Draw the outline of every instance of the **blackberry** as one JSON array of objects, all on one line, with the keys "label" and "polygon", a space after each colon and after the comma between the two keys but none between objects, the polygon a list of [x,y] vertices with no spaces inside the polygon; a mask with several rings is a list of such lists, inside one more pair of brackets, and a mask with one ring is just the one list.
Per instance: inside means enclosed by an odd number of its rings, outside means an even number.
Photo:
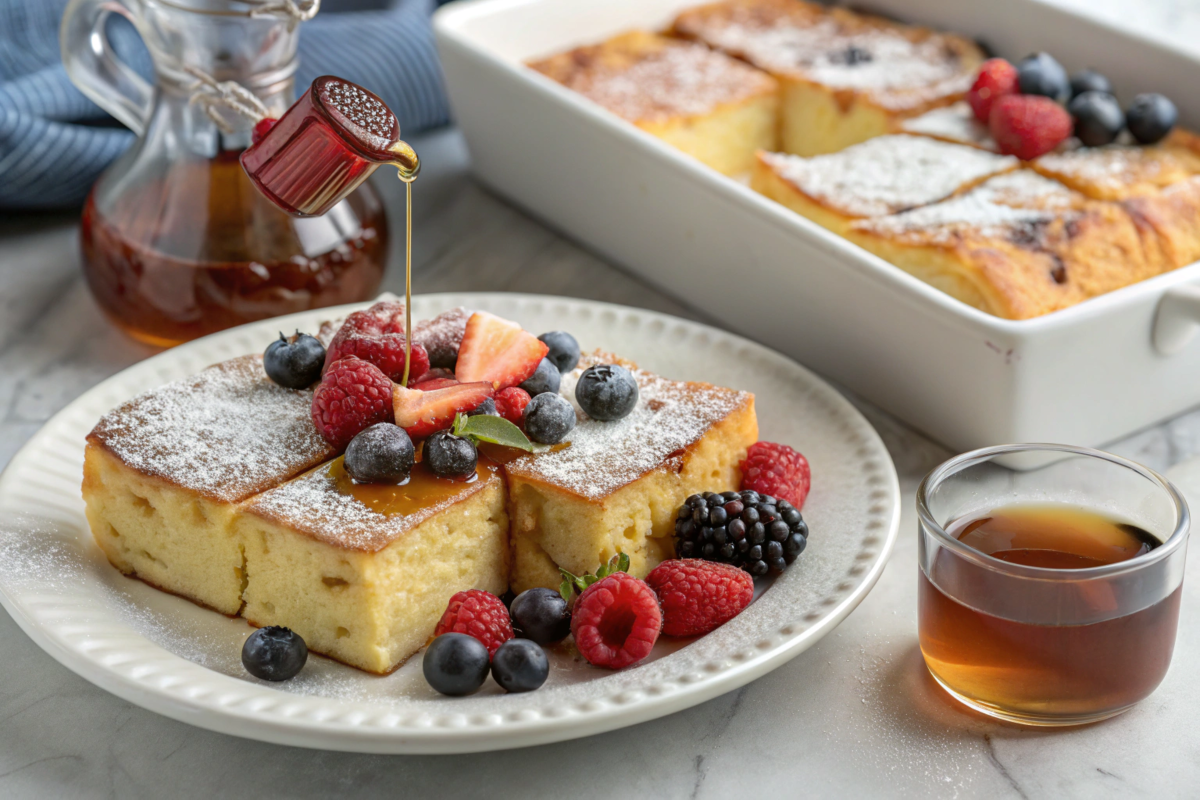
[{"label": "blackberry", "polygon": [[809,531],[799,511],[788,502],[752,491],[718,493],[708,492],[690,496],[679,510],[675,524],[677,557],[682,558],[699,558],[734,565],[757,577],[780,574],[804,551]]}]

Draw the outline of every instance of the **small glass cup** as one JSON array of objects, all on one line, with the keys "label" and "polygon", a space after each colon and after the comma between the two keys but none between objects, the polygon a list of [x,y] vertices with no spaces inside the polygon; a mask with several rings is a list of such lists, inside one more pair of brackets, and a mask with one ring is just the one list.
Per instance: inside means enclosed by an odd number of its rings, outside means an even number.
[{"label": "small glass cup", "polygon": [[[1152,693],[1167,672],[1175,642],[1190,520],[1186,502],[1170,482],[1143,466],[1098,450],[1054,444],[1024,444],[984,448],[955,457],[933,470],[918,487],[919,559],[918,631],[923,656],[933,678],[957,700],[984,714],[1025,725],[1056,726],[1090,723],[1122,713]],[[1067,505],[1099,513],[1117,521],[1136,525],[1162,542],[1159,546],[1126,561],[1083,569],[1052,569],[1012,563],[976,551],[946,532],[955,522],[982,517],[999,508],[1027,504]]]}]

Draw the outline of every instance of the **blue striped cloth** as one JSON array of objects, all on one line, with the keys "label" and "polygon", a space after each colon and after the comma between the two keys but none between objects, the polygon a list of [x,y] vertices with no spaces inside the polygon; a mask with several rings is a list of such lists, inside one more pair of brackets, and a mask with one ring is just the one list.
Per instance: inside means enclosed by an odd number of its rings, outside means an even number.
[{"label": "blue striped cloth", "polygon": [[[0,0],[0,209],[40,209],[79,206],[99,174],[132,143],[134,137],[73,86],[61,64],[57,27],[67,0]],[[448,112],[429,20],[434,0],[398,0],[392,8],[331,14],[328,0],[322,13],[300,27],[298,92],[321,74],[335,74],[375,91],[395,112],[405,133],[447,123]],[[108,29],[115,50],[130,66],[149,79],[152,73],[149,57],[130,25],[115,15]]]}]

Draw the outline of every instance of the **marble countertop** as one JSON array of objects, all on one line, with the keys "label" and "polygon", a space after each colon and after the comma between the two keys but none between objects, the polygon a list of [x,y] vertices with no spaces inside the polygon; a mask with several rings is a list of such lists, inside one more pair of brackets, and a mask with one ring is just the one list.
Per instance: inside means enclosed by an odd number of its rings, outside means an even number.
[{"label": "marble countertop", "polygon": [[[595,796],[726,797],[750,789],[767,796],[1101,797],[1130,795],[1187,796],[1200,784],[1200,737],[1194,723],[1200,691],[1192,676],[1200,662],[1200,594],[1185,593],[1175,661],[1163,685],[1148,701],[1118,718],[1085,728],[1055,731],[1028,730],[992,722],[953,703],[927,677],[915,639],[916,523],[912,497],[923,474],[951,454],[884,413],[859,403],[887,444],[899,472],[904,503],[900,542],[879,584],[849,619],[819,644],[755,683],[689,710],[624,730],[570,742],[515,751],[452,757],[394,757],[308,751],[233,738],[170,721],[109,695],[60,666],[31,642],[4,613],[0,620],[0,798],[78,797],[353,796]],[[0,467],[55,412],[94,383],[153,353],[120,334],[101,317],[80,277],[73,216],[41,216],[0,218]],[[415,140],[426,166],[414,211],[416,290],[522,291],[583,297],[640,306],[703,320],[697,313],[567,241],[471,182],[462,139],[451,129]],[[1170,473],[1200,504],[1200,467],[1186,462],[1200,453],[1200,412],[1192,412],[1116,443],[1109,449]],[[1168,0],[1140,3],[1088,0],[1088,11],[1193,48],[1200,32],[1200,5]],[[380,181],[379,186],[396,209],[403,208],[398,181]],[[402,291],[403,271],[392,269],[385,288]],[[1056,0],[1083,9],[1085,0]]]}]

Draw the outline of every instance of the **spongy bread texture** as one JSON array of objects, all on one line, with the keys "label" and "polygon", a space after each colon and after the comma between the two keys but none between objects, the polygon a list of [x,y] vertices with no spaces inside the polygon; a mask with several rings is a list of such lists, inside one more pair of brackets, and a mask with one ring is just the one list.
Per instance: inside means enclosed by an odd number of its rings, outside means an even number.
[{"label": "spongy bread texture", "polygon": [[329,458],[333,452],[317,433],[310,420],[311,392],[289,390],[276,386],[264,374],[259,356],[245,356],[217,364],[194,375],[137,396],[105,415],[89,435],[85,453],[83,491],[87,515],[97,543],[114,567],[160,588],[230,615],[238,613],[245,576],[242,546],[229,529],[240,502]]},{"label": "spongy bread texture", "polygon": [[[286,625],[299,633],[311,649],[372,673],[385,673],[394,669],[426,643],[454,592],[479,588],[500,595],[506,591],[509,559],[508,524],[503,481],[497,474],[466,488],[452,501],[408,523],[373,512],[334,489],[326,467],[321,467],[258,498],[236,520],[235,533],[245,544],[247,582],[243,615],[254,625]],[[327,517],[332,504],[347,501],[357,519],[349,537],[311,535],[307,530]]]},{"label": "spongy bread texture", "polygon": [[[513,555],[512,590],[558,586],[560,567],[576,574],[588,573],[620,551],[630,556],[630,574],[642,578],[661,561],[673,556],[673,525],[677,510],[688,495],[702,491],[737,490],[740,485],[739,464],[758,434],[753,395],[702,383],[671,381],[634,368],[640,391],[638,404],[630,415],[617,423],[592,421],[577,407],[579,422],[569,438],[572,446],[559,451],[520,459],[508,465]],[[581,371],[592,364],[620,361],[609,354],[592,354],[563,379],[562,394],[574,402],[574,385]]]}]

